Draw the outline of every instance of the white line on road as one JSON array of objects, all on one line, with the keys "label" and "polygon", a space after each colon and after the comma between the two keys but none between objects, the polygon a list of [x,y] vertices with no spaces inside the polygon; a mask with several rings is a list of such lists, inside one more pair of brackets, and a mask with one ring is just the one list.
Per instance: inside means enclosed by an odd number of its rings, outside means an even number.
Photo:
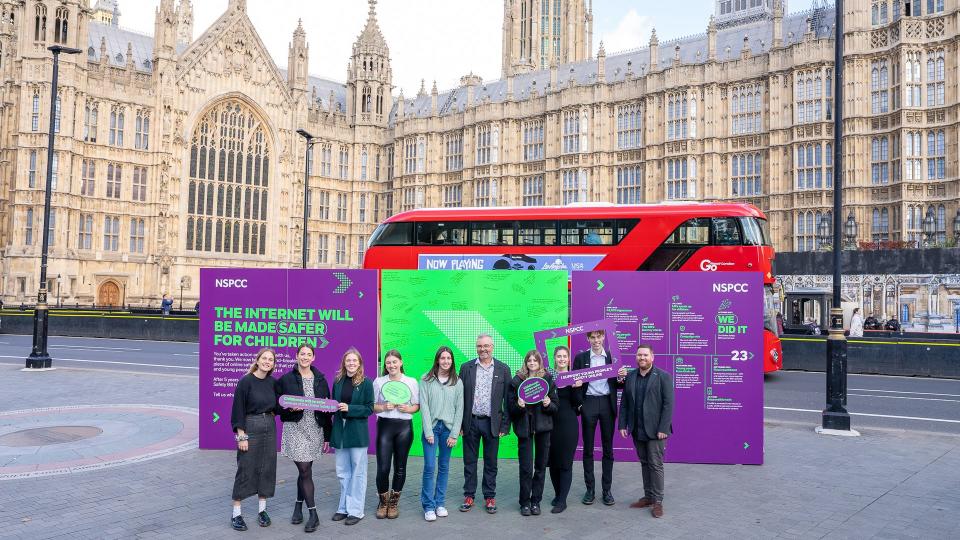
[{"label": "white line on road", "polygon": [[859,394],[851,393],[847,395],[853,396],[874,398],[895,399],[922,400],[928,401],[951,402],[956,402],[960,403],[960,400],[939,398],[927,398],[904,396],[870,395],[872,394]]},{"label": "white line on road", "polygon": [[[850,412],[851,416],[877,417],[882,418],[913,420],[928,421],[960,424],[960,420],[935,418],[917,417],[892,415],[888,415],[865,413]],[[778,407],[766,406],[763,409],[784,411],[799,412],[821,413],[823,412],[820,410]]]},{"label": "white line on road", "polygon": [[[946,378],[928,377],[906,376],[892,375],[870,374],[859,374],[849,373],[848,377],[880,378],[891,379],[906,379],[916,381],[947,381],[956,382],[956,379]],[[806,374],[824,376],[824,372],[820,371],[790,370],[782,370],[783,373],[800,374]],[[777,372],[769,374],[775,376]]]},{"label": "white line on road", "polygon": [[[200,368],[192,366],[180,366],[157,364],[110,361],[82,359],[60,358],[55,358],[56,361],[63,361],[87,363],[101,363],[106,364],[129,365],[134,366],[155,367],[177,369],[197,370]],[[12,356],[0,355],[0,358],[22,358],[18,356]]]},{"label": "white line on road", "polygon": [[91,350],[108,351],[114,350],[117,351],[141,351],[142,349],[137,348],[115,347],[94,346],[66,345],[61,345],[50,345],[49,348],[66,349]]},{"label": "white line on road", "polygon": [[903,394],[926,395],[933,396],[956,397],[960,397],[960,394],[929,393],[923,392],[898,391],[894,390],[864,389],[866,388],[850,388],[849,391],[866,391],[870,392],[891,393]]},{"label": "white line on road", "polygon": [[190,353],[186,354],[178,353],[172,353],[172,355],[176,356],[195,357],[199,355],[199,353]]}]

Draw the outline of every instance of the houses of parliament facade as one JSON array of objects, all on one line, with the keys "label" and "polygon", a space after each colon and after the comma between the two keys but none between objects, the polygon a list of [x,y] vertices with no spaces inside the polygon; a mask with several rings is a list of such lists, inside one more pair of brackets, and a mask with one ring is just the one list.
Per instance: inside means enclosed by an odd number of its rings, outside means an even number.
[{"label": "houses of parliament facade", "polygon": [[[662,41],[655,31],[641,49],[608,54],[601,42],[593,49],[593,0],[504,0],[502,74],[496,82],[465,74],[457,88],[441,91],[424,83],[416,95],[393,94],[390,49],[378,25],[375,0],[353,46],[345,82],[310,77],[308,40],[302,26],[293,30],[285,70],[271,58],[247,14],[245,0],[229,0],[223,14],[195,38],[191,0],[159,0],[152,37],[122,28],[119,0],[0,0],[0,298],[6,303],[31,302],[38,288],[52,69],[51,44],[80,48],[82,54],[61,56],[57,99],[48,291],[66,303],[111,305],[156,303],[162,294],[184,295],[186,306],[196,301],[201,266],[299,267],[306,205],[309,267],[358,267],[375,225],[396,212],[424,207],[556,205],[584,202],[734,201],[752,203],[765,211],[776,250],[816,250],[817,228],[833,207],[834,12],[830,6],[789,14],[782,0],[721,0],[700,34]],[[853,0],[845,3],[844,166],[844,219],[853,218],[861,241],[919,241],[932,215],[935,243],[953,242],[953,219],[960,214],[958,172],[958,0]],[[308,154],[300,128],[316,137]],[[309,168],[309,196],[304,200],[304,168]]]}]

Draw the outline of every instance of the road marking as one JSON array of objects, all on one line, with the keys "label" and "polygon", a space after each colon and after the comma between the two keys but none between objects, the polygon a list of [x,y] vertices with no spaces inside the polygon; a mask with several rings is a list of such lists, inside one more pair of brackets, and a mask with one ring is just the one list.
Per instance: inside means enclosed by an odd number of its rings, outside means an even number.
[{"label": "road marking", "polygon": [[929,393],[923,392],[898,391],[892,390],[866,389],[862,388],[850,388],[849,391],[866,391],[873,392],[890,393],[905,394],[926,395],[933,396],[956,397],[960,397],[960,394]]},{"label": "road marking", "polygon": [[194,357],[199,355],[199,353],[189,353],[185,354],[179,353],[173,353],[171,354],[175,356]]},{"label": "road marking", "polygon": [[[51,339],[59,340],[63,339],[94,340],[118,342],[137,342],[160,343],[174,345],[197,345],[197,342],[193,341],[164,341],[141,339],[115,338],[85,337],[87,336],[51,336]],[[32,334],[6,334],[12,336],[19,336],[32,339]]]},{"label": "road marking", "polygon": [[[905,379],[915,381],[947,381],[956,383],[958,380],[954,378],[921,377],[915,376],[891,375],[873,374],[853,373],[849,373],[848,377],[884,378]],[[806,374],[823,376],[826,374],[822,371],[790,370],[781,370],[782,373],[799,374]],[[775,375],[776,372],[770,373]]]},{"label": "road marking", "polygon": [[[200,368],[193,366],[180,366],[157,364],[142,363],[126,362],[82,359],[59,358],[54,358],[55,361],[63,361],[87,363],[97,363],[123,365],[166,368],[179,369],[197,370]],[[0,355],[0,358],[22,358],[18,356],[12,356]]]},{"label": "road marking", "polygon": [[116,347],[112,347],[89,345],[90,346],[80,345],[67,345],[51,344],[48,348],[74,349],[85,350],[105,350],[128,351],[140,351],[143,350],[138,348]]},{"label": "road marking", "polygon": [[920,400],[930,401],[951,402],[960,402],[960,400],[939,398],[927,398],[904,396],[873,395],[869,394],[860,394],[850,393],[849,396],[868,397],[874,398],[897,399]]},{"label": "road marking", "polygon": [[[960,420],[936,418],[919,417],[863,413],[849,412],[851,416],[877,417],[882,418],[913,420],[952,423],[960,424]],[[764,409],[769,410],[773,410],[799,412],[822,413],[823,411],[819,410],[792,408],[765,406]]]}]

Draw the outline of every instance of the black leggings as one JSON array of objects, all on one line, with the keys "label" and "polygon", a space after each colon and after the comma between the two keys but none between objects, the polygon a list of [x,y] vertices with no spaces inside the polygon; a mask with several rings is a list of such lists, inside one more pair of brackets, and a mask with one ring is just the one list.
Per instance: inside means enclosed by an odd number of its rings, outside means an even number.
[{"label": "black leggings", "polygon": [[294,462],[298,469],[297,490],[297,501],[305,501],[308,508],[315,508],[315,488],[312,476],[312,468],[313,462],[298,462]]},{"label": "black leggings", "polygon": [[397,492],[402,491],[405,481],[407,460],[413,441],[412,421],[407,419],[398,419],[377,417],[377,434],[376,447],[377,465],[376,484],[378,493],[385,493],[390,489],[389,478],[392,459],[393,470],[392,489]]}]

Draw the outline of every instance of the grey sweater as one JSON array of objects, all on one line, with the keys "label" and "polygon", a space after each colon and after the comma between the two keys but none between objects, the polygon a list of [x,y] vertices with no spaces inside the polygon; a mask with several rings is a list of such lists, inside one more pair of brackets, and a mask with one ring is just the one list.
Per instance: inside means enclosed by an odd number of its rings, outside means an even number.
[{"label": "grey sweater", "polygon": [[437,379],[426,381],[420,379],[419,386],[420,409],[424,434],[432,433],[435,421],[442,421],[451,432],[450,436],[454,438],[458,437],[464,411],[463,392],[463,381],[458,379],[456,385],[452,386],[440,383]]}]

